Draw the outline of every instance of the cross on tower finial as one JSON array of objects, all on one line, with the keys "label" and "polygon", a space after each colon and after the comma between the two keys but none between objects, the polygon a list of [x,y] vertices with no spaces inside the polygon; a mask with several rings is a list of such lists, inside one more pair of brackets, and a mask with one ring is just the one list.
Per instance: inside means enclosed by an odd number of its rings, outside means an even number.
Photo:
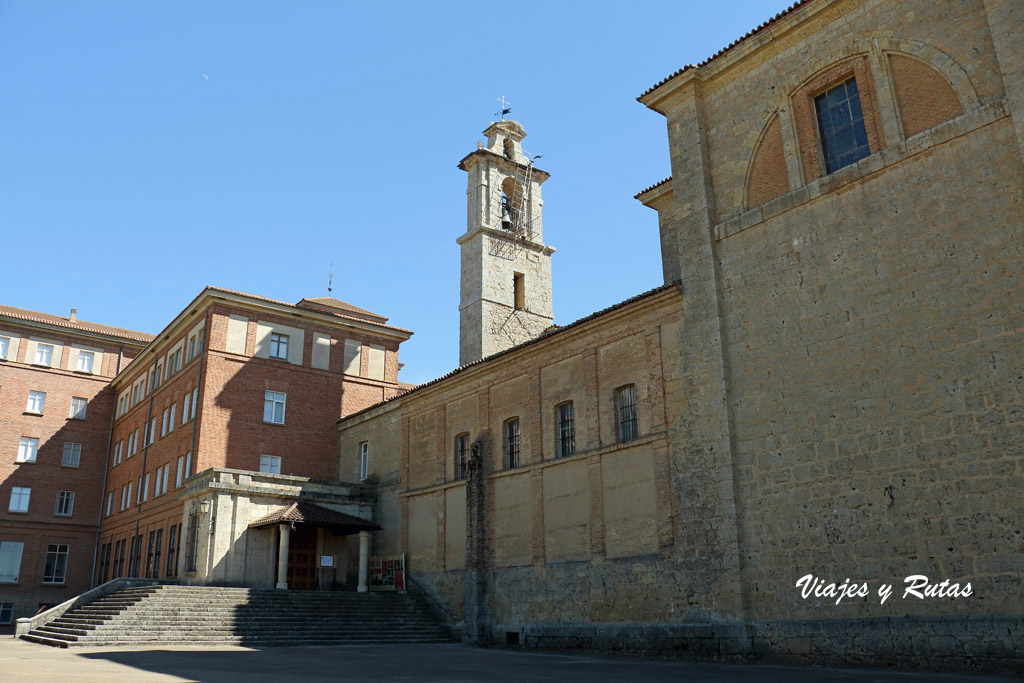
[{"label": "cross on tower finial", "polygon": [[500,120],[504,120],[505,115],[511,112],[510,102],[505,99],[504,95],[500,96],[502,97],[496,99],[501,103],[501,110],[495,114],[500,115]]},{"label": "cross on tower finial", "polygon": [[331,295],[332,290],[333,272],[333,261],[331,264],[329,275],[329,281],[327,289],[329,298]]}]

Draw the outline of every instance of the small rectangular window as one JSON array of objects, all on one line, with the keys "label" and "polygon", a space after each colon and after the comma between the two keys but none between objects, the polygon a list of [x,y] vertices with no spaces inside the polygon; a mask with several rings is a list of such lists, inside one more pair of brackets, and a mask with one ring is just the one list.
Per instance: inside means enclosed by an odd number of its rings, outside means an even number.
[{"label": "small rectangular window", "polygon": [[106,516],[109,516],[113,514],[114,498],[114,491],[108,492],[108,496],[106,510]]},{"label": "small rectangular window", "polygon": [[10,338],[0,336],[0,359],[9,360],[8,356],[10,349]]},{"label": "small rectangular window", "polygon": [[184,472],[185,479],[189,478],[192,474],[192,463],[193,455],[191,451],[186,454],[185,463],[185,474]]},{"label": "small rectangular window", "polygon": [[155,476],[154,497],[158,497],[161,492],[163,469],[162,467],[157,467],[155,471]]},{"label": "small rectangular window", "polygon": [[64,445],[61,465],[64,467],[72,467],[76,468],[80,466],[80,460],[82,445],[79,443],[66,442]]},{"label": "small rectangular window", "polygon": [[175,488],[181,488],[183,481],[183,475],[184,457],[180,456],[177,460],[177,468],[176,481]]},{"label": "small rectangular window", "polygon": [[359,448],[360,459],[359,462],[359,480],[365,480],[368,475],[368,442],[365,441],[360,443]]},{"label": "small rectangular window", "polygon": [[69,548],[68,544],[49,544],[48,546],[42,581],[45,584],[65,584],[67,563]]},{"label": "small rectangular window", "polygon": [[521,462],[520,453],[520,424],[518,418],[513,418],[505,422],[504,436],[505,456],[505,463],[506,469],[512,469],[520,466]]},{"label": "small rectangular window", "polygon": [[286,394],[281,392],[271,391],[265,391],[264,422],[276,424],[284,424],[285,412]]},{"label": "small rectangular window", "polygon": [[191,392],[187,392],[184,397],[183,402],[183,408],[181,420],[181,423],[184,424],[189,420],[189,414],[191,398]]},{"label": "small rectangular window", "polygon": [[168,430],[168,420],[169,412],[167,408],[165,408],[162,413],[161,434],[161,438],[166,436]]},{"label": "small rectangular window", "polygon": [[461,434],[456,437],[455,444],[455,479],[460,480],[465,479],[468,475],[467,467],[468,463],[469,439],[469,434]]},{"label": "small rectangular window", "polygon": [[77,371],[87,373],[92,373],[94,361],[94,353],[89,351],[79,350],[78,354]]},{"label": "small rectangular window", "polygon": [[52,362],[54,346],[50,344],[37,343],[34,364],[50,367]]},{"label": "small rectangular window", "polygon": [[82,397],[72,397],[70,407],[69,418],[74,419],[86,419],[87,399]]},{"label": "small rectangular window", "polygon": [[570,401],[557,406],[557,444],[556,455],[560,458],[569,456],[575,454],[574,404]]},{"label": "small rectangular window", "polygon": [[72,491],[64,491],[62,490],[57,492],[55,508],[54,514],[57,516],[72,516],[75,493]]},{"label": "small rectangular window", "polygon": [[196,413],[198,404],[198,394],[199,390],[198,386],[192,391],[192,402],[190,415],[190,419],[194,419],[196,417]]},{"label": "small rectangular window", "polygon": [[514,295],[514,310],[521,310],[525,309],[525,276],[521,273],[514,273],[513,285]]},{"label": "small rectangular window", "polygon": [[20,567],[24,547],[24,543],[20,541],[4,541],[0,543],[0,583],[15,583],[19,581]]},{"label": "small rectangular window", "polygon": [[169,415],[168,428],[167,433],[172,433],[175,426],[176,404],[172,404],[169,409]]},{"label": "small rectangular window", "polygon": [[150,426],[150,430],[148,442],[148,445],[152,445],[155,441],[157,429],[157,419],[155,416],[151,421]]},{"label": "small rectangular window", "polygon": [[37,414],[43,414],[46,396],[45,392],[35,391],[29,391],[26,412]]},{"label": "small rectangular window", "polygon": [[19,444],[19,448],[16,462],[21,463],[32,462],[36,462],[39,440],[38,438],[28,437],[21,437]]},{"label": "small rectangular window", "polygon": [[814,99],[824,155],[826,173],[830,174],[869,155],[870,150],[860,102],[856,79],[850,79],[828,90]]},{"label": "small rectangular window", "polygon": [[166,493],[168,489],[169,481],[170,463],[166,463],[163,467],[163,483],[161,493]]},{"label": "small rectangular window", "polygon": [[281,472],[281,457],[270,455],[260,455],[259,471],[263,473],[280,474]]},{"label": "small rectangular window", "polygon": [[270,347],[269,356],[272,358],[287,360],[288,356],[288,347],[289,339],[288,335],[276,333],[270,334]]},{"label": "small rectangular window", "polygon": [[31,487],[16,487],[12,488],[9,506],[9,512],[24,513],[28,512],[31,493]]},{"label": "small rectangular window", "polygon": [[638,434],[635,393],[635,385],[628,385],[615,390],[615,400],[617,435],[619,442],[626,442],[637,438]]},{"label": "small rectangular window", "polygon": [[13,617],[13,603],[0,603],[0,625],[8,625],[12,623]]}]

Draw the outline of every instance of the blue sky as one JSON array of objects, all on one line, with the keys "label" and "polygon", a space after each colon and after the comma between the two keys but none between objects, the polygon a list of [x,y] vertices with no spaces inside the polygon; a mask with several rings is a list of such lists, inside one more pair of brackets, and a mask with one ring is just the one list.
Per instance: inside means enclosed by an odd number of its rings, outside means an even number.
[{"label": "blue sky", "polygon": [[351,3],[337,2],[60,2],[0,0],[0,87],[4,100],[0,144],[0,269],[6,277],[0,302],[65,316],[73,305],[84,320],[158,333],[207,283],[289,301],[324,295],[333,260],[334,296],[389,317],[391,323],[416,332],[401,348],[404,382],[426,382],[458,365],[458,237],[465,229],[465,174],[455,164],[473,149],[504,96],[529,134],[523,145],[553,177],[545,184],[545,239],[559,250],[553,257],[555,320],[562,325],[662,283],[656,214],[633,199],[634,193],[670,174],[665,119],[634,101],[637,95],[686,63],[699,62],[788,6],[781,1],[681,2]]}]

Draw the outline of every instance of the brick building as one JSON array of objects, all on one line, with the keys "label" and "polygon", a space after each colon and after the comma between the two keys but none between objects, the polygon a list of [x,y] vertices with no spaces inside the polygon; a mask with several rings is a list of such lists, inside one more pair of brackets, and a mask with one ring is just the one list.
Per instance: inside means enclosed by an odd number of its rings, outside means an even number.
[{"label": "brick building", "polygon": [[[398,394],[398,345],[412,333],[386,324],[388,319],[332,298],[305,299],[293,304],[208,286],[112,382],[117,404],[111,439],[111,467],[105,490],[98,559],[98,583],[117,576],[181,577],[184,582],[270,586],[277,582],[272,574],[247,581],[246,565],[276,568],[277,551],[269,537],[259,556],[233,558],[236,543],[246,532],[246,524],[274,509],[274,502],[246,505],[249,516],[239,521],[238,514],[218,515],[220,506],[237,507],[236,496],[208,494],[204,485],[184,491],[187,479],[197,473],[220,469],[282,475],[282,486],[300,479],[338,480],[337,444],[333,424],[340,416]],[[185,523],[208,500],[207,518],[212,541]],[[314,539],[291,553],[308,565],[318,548]],[[356,469],[344,473],[349,481],[366,477]],[[275,500],[278,506],[292,501],[285,497]],[[240,524],[228,530],[228,518]]]},{"label": "brick building", "polygon": [[[462,620],[469,640],[543,647],[649,651],[727,658],[763,655],[791,661],[1006,669],[1023,665],[1017,642],[1024,633],[1020,502],[1024,487],[1022,216],[1024,128],[1023,8],[1002,0],[935,3],[924,0],[804,0],[706,61],[677,71],[638,98],[666,118],[673,175],[636,196],[658,213],[665,286],[562,328],[534,329],[448,375],[339,421],[341,470],[351,470],[365,452],[378,487],[379,548],[408,554],[408,573]],[[469,222],[463,245],[463,311],[468,282],[489,283],[506,310],[551,310],[543,299],[516,300],[508,260],[538,251],[481,207],[480,191],[493,206],[527,160],[476,165],[520,139],[522,128],[507,122],[460,165],[469,172]],[[796,583],[809,574],[829,583],[868,582],[872,593],[852,600],[802,595]],[[920,598],[902,591],[909,576],[926,575],[931,586],[971,583],[972,596]],[[463,354],[498,334],[485,318],[462,315]],[[478,234],[485,245],[468,259],[466,245]],[[874,593],[885,582],[895,594],[883,604]]]},{"label": "brick building", "polygon": [[78,320],[74,310],[65,318],[0,305],[0,441],[5,453],[0,459],[0,607],[0,627],[11,624],[14,618],[34,614],[42,604],[59,603],[90,588],[113,406],[111,380],[153,339],[150,335]]},{"label": "brick building", "polygon": [[[250,553],[235,552],[232,544],[247,532],[247,524],[301,497],[356,517],[371,516],[359,484],[330,486],[338,477],[336,419],[409,388],[398,382],[398,346],[412,333],[387,324],[387,318],[329,297],[304,299],[294,304],[208,286],[157,336],[18,309],[0,307],[0,429],[11,456],[0,465],[0,496],[9,503],[0,527],[0,620],[6,624],[117,576],[176,577],[187,583],[247,583],[258,586],[275,584],[279,539],[262,530]],[[311,528],[291,537],[294,571],[327,545],[348,561],[334,581],[345,582],[359,550]],[[230,517],[239,525],[216,524],[219,505],[237,505],[242,492],[251,518]],[[210,537],[193,533],[186,548],[185,520],[202,508]],[[234,495],[216,495],[222,483],[231,477]],[[356,468],[344,477],[354,482],[367,475]],[[308,572],[292,582],[305,587],[311,577]],[[235,473],[244,473],[252,486],[242,487]]]}]

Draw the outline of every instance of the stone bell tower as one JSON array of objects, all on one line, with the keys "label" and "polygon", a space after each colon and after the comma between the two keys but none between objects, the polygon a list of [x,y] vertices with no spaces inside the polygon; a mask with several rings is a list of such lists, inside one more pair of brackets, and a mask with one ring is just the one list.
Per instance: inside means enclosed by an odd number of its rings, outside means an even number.
[{"label": "stone bell tower", "polygon": [[551,254],[556,250],[543,242],[541,185],[550,175],[536,167],[523,152],[521,144],[526,132],[515,120],[502,120],[491,124],[484,132],[488,140],[459,162],[459,168],[468,173],[467,206],[468,212],[467,231],[456,240],[461,248],[460,366],[478,360],[536,337],[553,324],[551,277]]}]

